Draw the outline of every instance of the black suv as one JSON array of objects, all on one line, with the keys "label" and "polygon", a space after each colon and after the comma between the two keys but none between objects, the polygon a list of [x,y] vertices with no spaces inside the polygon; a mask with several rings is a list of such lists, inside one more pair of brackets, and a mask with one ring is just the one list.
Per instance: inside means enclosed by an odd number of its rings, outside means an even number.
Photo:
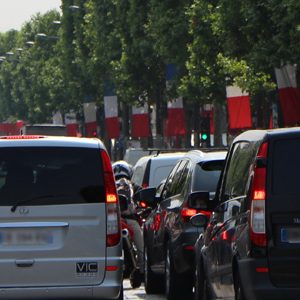
[{"label": "black suv", "polygon": [[[201,250],[197,252],[198,260],[197,274],[198,290],[198,299],[212,298],[259,299],[299,299],[300,289],[300,187],[299,181],[300,159],[300,128],[288,128],[284,129],[248,131],[240,135],[234,140],[226,161],[215,200],[219,202],[211,217],[203,238],[204,245]],[[205,215],[199,215],[203,219],[209,221]]]},{"label": "black suv", "polygon": [[192,226],[189,221],[190,217],[200,212],[210,215],[217,185],[226,155],[226,151],[203,152],[198,150],[193,150],[184,155],[177,163],[168,176],[163,186],[160,186],[158,191],[154,188],[150,188],[140,191],[139,196],[146,204],[153,207],[153,210],[147,219],[144,225],[145,265],[145,289],[148,294],[163,292],[165,289],[167,299],[187,299],[192,295],[194,266],[194,245],[199,233],[204,231]]}]

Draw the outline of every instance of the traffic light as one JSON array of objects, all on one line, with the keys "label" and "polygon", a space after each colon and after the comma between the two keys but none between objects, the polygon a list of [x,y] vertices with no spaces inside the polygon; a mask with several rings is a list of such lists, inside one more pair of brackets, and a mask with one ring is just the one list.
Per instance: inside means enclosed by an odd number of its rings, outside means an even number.
[{"label": "traffic light", "polygon": [[201,123],[201,129],[200,133],[201,141],[202,146],[209,147],[210,147],[210,118],[208,117],[203,117]]}]

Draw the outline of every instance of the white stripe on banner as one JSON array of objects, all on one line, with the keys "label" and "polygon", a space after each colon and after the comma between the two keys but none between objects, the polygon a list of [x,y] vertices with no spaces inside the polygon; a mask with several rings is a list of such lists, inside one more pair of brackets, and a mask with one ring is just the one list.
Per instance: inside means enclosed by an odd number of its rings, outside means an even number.
[{"label": "white stripe on banner", "polygon": [[238,97],[244,96],[248,96],[249,94],[247,92],[243,92],[239,87],[235,86],[230,86],[226,87],[226,90],[227,98]]},{"label": "white stripe on banner", "polygon": [[97,111],[96,103],[94,102],[87,102],[89,103],[84,103],[83,106],[85,122],[86,123],[96,122],[96,109]]},{"label": "white stripe on banner", "polygon": [[132,109],[132,113],[133,115],[144,114],[148,114],[148,105],[146,104],[143,105],[145,106],[133,106]]},{"label": "white stripe on banner", "polygon": [[173,100],[175,101],[168,101],[168,109],[174,109],[183,108],[183,99],[184,98],[180,97],[176,99]]},{"label": "white stripe on banner", "polygon": [[76,117],[76,113],[72,111],[69,111],[71,112],[65,114],[65,122],[66,126],[68,124],[76,124],[77,122]]},{"label": "white stripe on banner", "polygon": [[118,116],[118,101],[117,96],[104,96],[104,102],[105,118],[119,117]]},{"label": "white stripe on banner", "polygon": [[275,73],[277,81],[278,89],[291,87],[293,88],[297,88],[296,73],[296,67],[292,65],[286,65],[280,68],[275,68]]}]

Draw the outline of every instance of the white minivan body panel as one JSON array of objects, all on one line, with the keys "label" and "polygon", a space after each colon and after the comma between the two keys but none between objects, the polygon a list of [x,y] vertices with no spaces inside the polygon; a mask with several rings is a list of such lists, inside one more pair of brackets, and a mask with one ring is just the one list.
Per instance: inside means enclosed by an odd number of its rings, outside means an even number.
[{"label": "white minivan body panel", "polygon": [[[0,292],[0,299],[45,299],[49,298],[70,299],[84,298],[107,299],[116,299],[121,291],[123,269],[122,246],[120,241],[110,247],[107,246],[107,211],[106,194],[107,170],[104,175],[101,151],[106,151],[102,143],[97,139],[87,139],[60,137],[33,137],[0,138]],[[114,186],[113,174],[111,169],[111,179],[110,186]],[[105,166],[110,164],[109,157]]]}]

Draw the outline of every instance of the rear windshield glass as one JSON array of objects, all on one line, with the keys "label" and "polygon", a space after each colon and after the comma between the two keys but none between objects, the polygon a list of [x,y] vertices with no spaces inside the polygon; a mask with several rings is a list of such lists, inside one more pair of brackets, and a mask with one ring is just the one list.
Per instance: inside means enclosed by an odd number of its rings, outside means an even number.
[{"label": "rear windshield glass", "polygon": [[102,165],[99,150],[86,148],[38,147],[16,147],[12,148],[0,148],[0,206],[10,206],[16,203],[31,205],[49,205],[83,203],[95,203],[104,201],[104,190],[102,174]]},{"label": "rear windshield glass", "polygon": [[274,195],[300,195],[299,175],[300,165],[300,139],[285,139],[274,143],[274,147],[272,163],[273,168],[272,177],[272,191]]},{"label": "rear windshield glass", "polygon": [[223,165],[223,161],[214,161],[216,162],[211,162],[211,164],[202,165],[198,163],[195,169],[195,173],[193,186],[193,190],[196,191],[204,191],[215,192],[218,182]]}]

